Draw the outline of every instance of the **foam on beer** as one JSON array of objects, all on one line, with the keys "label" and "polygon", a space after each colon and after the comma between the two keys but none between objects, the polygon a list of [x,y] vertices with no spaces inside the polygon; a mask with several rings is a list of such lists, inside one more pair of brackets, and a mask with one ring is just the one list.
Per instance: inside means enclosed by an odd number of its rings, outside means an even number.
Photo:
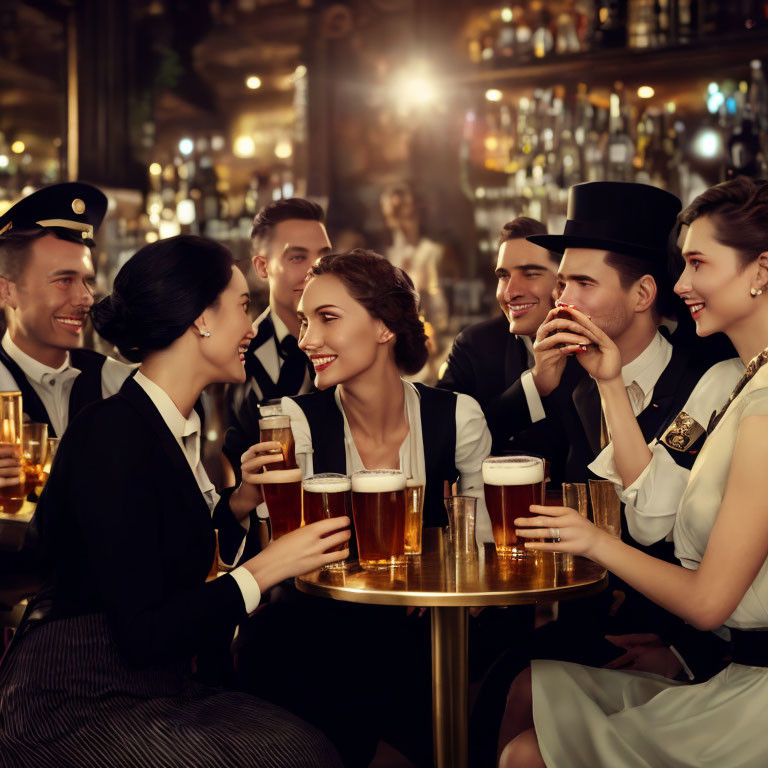
[{"label": "foam on beer", "polygon": [[396,491],[405,489],[406,485],[406,480],[405,476],[402,472],[383,470],[370,470],[353,474],[351,478],[351,486],[353,492],[360,492],[371,493]]},{"label": "foam on beer", "polygon": [[294,469],[272,470],[265,472],[259,474],[258,484],[269,484],[302,482],[302,471],[299,467]]},{"label": "foam on beer", "polygon": [[533,484],[542,482],[544,478],[544,462],[534,457],[519,456],[521,457],[500,457],[496,459],[485,460],[481,466],[484,484],[496,486],[509,486]]},{"label": "foam on beer", "polygon": [[352,485],[350,478],[345,476],[321,475],[306,478],[303,482],[303,488],[306,492],[321,493],[329,493],[349,491]]}]

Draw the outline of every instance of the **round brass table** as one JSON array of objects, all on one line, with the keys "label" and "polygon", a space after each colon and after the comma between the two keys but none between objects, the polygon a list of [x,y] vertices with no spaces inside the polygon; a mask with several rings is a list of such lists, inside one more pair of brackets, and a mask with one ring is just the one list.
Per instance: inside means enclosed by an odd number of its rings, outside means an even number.
[{"label": "round brass table", "polygon": [[466,768],[468,761],[467,739],[468,703],[467,631],[469,606],[499,606],[532,603],[542,600],[564,600],[582,597],[601,591],[608,583],[605,569],[586,559],[551,553],[531,553],[519,559],[497,558],[494,546],[486,543],[474,556],[456,556],[446,536],[438,529],[427,529],[424,536],[424,550],[421,556],[409,557],[407,566],[380,571],[363,571],[355,560],[343,571],[316,571],[296,579],[297,588],[305,593],[344,601],[373,604],[431,607],[434,750],[436,768]]}]

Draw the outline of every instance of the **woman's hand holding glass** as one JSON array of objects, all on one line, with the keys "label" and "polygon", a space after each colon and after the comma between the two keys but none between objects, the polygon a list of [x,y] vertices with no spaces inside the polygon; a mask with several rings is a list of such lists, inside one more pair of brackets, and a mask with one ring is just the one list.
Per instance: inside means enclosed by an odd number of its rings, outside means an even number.
[{"label": "woman's hand holding glass", "polygon": [[[594,555],[599,546],[609,540],[617,540],[594,525],[575,510],[567,507],[530,505],[531,517],[516,518],[514,522],[517,535],[526,539],[533,539],[539,541],[527,541],[524,547],[529,550],[561,552],[584,556],[593,559],[597,559]],[[560,541],[551,541],[556,538]]]},{"label": "woman's hand holding glass", "polygon": [[23,467],[21,453],[21,449],[18,444],[0,444],[0,487],[16,486],[20,484],[23,473]]},{"label": "woman's hand holding glass", "polygon": [[230,503],[230,508],[239,520],[264,501],[263,494],[260,482],[263,468],[270,464],[278,463],[284,461],[280,443],[276,441],[269,441],[252,445],[241,457],[241,468],[242,482],[232,496]]},{"label": "woman's hand holding glass", "polygon": [[349,554],[348,546],[336,551],[332,551],[335,547],[347,543],[350,537],[350,519],[347,515],[318,521],[290,532],[271,542],[264,550],[244,564],[256,580],[262,592],[286,579],[301,575],[318,569],[327,564],[347,558]]}]

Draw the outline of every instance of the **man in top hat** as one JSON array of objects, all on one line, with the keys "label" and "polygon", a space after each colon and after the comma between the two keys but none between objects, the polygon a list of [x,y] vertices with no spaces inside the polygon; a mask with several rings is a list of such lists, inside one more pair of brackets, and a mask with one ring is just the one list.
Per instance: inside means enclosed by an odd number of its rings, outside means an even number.
[{"label": "man in top hat", "polygon": [[[25,417],[31,421],[48,423],[50,436],[61,437],[71,419],[87,404],[116,393],[133,367],[83,348],[83,332],[88,312],[93,303],[95,272],[91,254],[92,238],[102,221],[107,207],[107,199],[101,191],[88,184],[72,182],[45,187],[20,200],[0,218],[0,299],[5,310],[7,330],[0,344],[0,390],[21,390]],[[0,448],[0,465],[9,461],[8,446]],[[0,470],[7,477],[13,470]]]},{"label": "man in top hat", "polygon": [[253,323],[255,335],[246,354],[246,382],[228,388],[228,429],[225,438],[224,451],[238,479],[240,475],[240,456],[253,444],[259,441],[258,406],[268,401],[311,391],[314,373],[308,358],[298,347],[299,322],[297,308],[309,269],[320,256],[332,250],[324,224],[324,212],[318,204],[299,198],[278,200],[266,206],[255,217],[251,236],[252,260],[257,277],[269,281],[269,306]]},{"label": "man in top hat", "polygon": [[[593,182],[574,186],[569,193],[568,218],[563,235],[533,235],[529,241],[563,254],[558,273],[558,305],[538,330],[534,347],[535,363],[529,375],[534,386],[524,390],[531,422],[557,419],[569,445],[566,479],[582,482],[611,463],[609,441],[596,380],[584,373],[595,372],[601,353],[576,329],[594,324],[615,346],[621,361],[621,379],[630,405],[647,445],[662,435],[697,389],[708,403],[724,403],[739,373],[714,376],[705,389],[697,386],[718,356],[685,331],[684,317],[679,317],[680,327],[669,337],[661,323],[678,314],[668,266],[670,240],[682,204],[674,195],[648,185],[614,182]],[[705,650],[707,633],[687,632],[674,617],[623,585],[616,585],[624,605],[614,604],[612,621],[602,626],[615,632],[654,632],[673,640],[692,663],[700,656],[704,667],[711,658]],[[631,537],[624,517],[621,532],[627,542],[658,557],[674,559],[673,548],[651,518],[634,516]],[[677,465],[689,468],[701,444],[693,442],[669,453]],[[606,661],[611,652],[608,645],[590,647],[591,663]],[[570,349],[580,344],[569,361],[560,350],[564,344]],[[678,505],[669,499],[672,511]]]}]

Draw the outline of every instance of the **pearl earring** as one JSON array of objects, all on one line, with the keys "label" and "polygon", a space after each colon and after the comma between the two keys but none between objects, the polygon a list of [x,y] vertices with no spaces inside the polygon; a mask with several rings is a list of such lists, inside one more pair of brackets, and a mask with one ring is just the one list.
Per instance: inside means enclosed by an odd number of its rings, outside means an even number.
[{"label": "pearl earring", "polygon": [[205,331],[200,333],[200,336],[205,338],[209,338],[211,335],[210,331]]}]

